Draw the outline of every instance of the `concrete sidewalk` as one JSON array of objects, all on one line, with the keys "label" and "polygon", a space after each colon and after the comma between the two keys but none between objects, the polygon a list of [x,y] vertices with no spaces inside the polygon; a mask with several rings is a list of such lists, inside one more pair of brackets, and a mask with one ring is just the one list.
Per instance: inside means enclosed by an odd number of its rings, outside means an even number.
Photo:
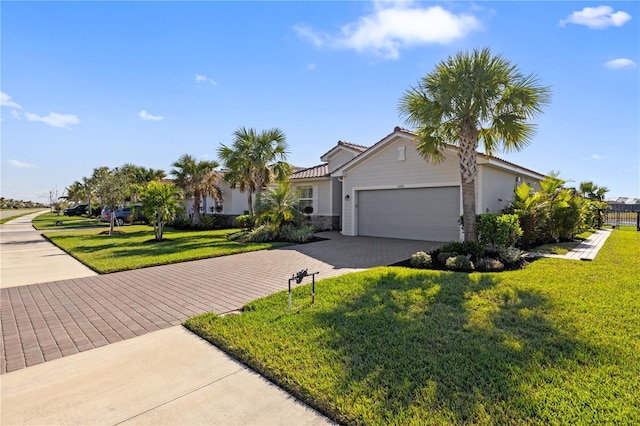
[{"label": "concrete sidewalk", "polygon": [[44,212],[40,211],[10,221],[0,226],[0,288],[5,288],[30,284],[98,275],[93,271],[45,239],[40,232],[35,230],[31,223],[33,218]]},{"label": "concrete sidewalk", "polygon": [[47,424],[104,425],[126,424],[149,425],[311,425],[332,424],[329,420],[255,373],[182,327],[177,326],[116,343],[0,376],[1,388],[0,424],[5,425]]},{"label": "concrete sidewalk", "polygon": [[[107,424],[225,424],[272,424],[331,424],[330,420],[305,405],[181,326],[174,326],[137,337],[60,358],[0,375],[0,425],[40,424],[76,424],[80,425]],[[2,260],[0,267],[4,291],[41,288],[40,282],[98,275],[46,241],[31,225],[30,220],[35,214],[16,219],[0,226]],[[41,350],[32,342],[10,340],[5,342],[6,333],[11,325],[3,321],[0,357],[5,358],[6,345],[19,345],[22,349],[21,358]],[[39,329],[46,333],[67,332],[54,324],[43,323]],[[58,317],[64,312],[49,307],[48,317]],[[26,322],[37,328],[31,317],[27,316]],[[64,299],[61,307],[72,308]],[[0,308],[12,310],[12,306],[3,304]]]}]

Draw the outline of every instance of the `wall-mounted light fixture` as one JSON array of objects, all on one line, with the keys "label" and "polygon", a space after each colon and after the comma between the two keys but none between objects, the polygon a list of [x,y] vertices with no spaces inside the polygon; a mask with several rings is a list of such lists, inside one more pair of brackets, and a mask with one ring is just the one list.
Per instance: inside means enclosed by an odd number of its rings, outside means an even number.
[{"label": "wall-mounted light fixture", "polygon": [[344,198],[347,202],[350,198],[349,194],[348,193],[347,196],[346,194]]}]

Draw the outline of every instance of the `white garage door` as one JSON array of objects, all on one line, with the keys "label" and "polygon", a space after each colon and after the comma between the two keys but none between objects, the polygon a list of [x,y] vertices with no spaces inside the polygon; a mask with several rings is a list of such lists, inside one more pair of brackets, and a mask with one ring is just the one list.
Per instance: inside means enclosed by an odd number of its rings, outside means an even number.
[{"label": "white garage door", "polygon": [[460,230],[458,222],[460,215],[460,187],[439,187],[437,188],[418,188],[358,191],[358,210],[357,219],[358,235],[419,240],[438,241],[458,241],[460,237]]}]

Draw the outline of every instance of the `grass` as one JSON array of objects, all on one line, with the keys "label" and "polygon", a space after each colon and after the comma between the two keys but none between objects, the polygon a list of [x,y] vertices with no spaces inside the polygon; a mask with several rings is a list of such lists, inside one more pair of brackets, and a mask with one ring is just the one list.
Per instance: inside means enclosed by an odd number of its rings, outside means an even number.
[{"label": "grass", "polygon": [[59,247],[95,271],[101,273],[108,273],[200,259],[279,247],[288,244],[282,243],[240,243],[226,240],[226,236],[236,230],[190,231],[177,231],[170,228],[165,229],[163,242],[155,242],[153,228],[145,225],[135,225],[116,228],[124,234],[100,235],[101,229],[45,233],[46,237]]},{"label": "grass", "polygon": [[[107,223],[101,223],[99,219],[91,219],[81,216],[65,216],[61,214],[53,213],[44,213],[44,214],[36,216],[32,221],[33,226],[38,230],[60,229],[69,228],[87,227],[102,226],[102,225],[107,226]],[[56,225],[59,221],[62,224]]]},{"label": "grass", "polygon": [[586,231],[575,236],[573,241],[546,244],[538,246],[532,249],[532,251],[543,253],[555,254],[560,255],[564,255],[579,245],[583,241],[596,231]]},{"label": "grass", "polygon": [[316,282],[316,304],[310,305],[310,286],[295,288],[293,311],[288,311],[285,291],[251,303],[241,315],[220,317],[210,313],[187,320],[186,326],[337,421],[348,424],[386,425],[467,424],[640,424],[640,232],[630,229],[615,230],[593,262],[581,262],[558,259],[540,259],[523,270],[489,274],[415,270],[401,267],[383,267]]}]

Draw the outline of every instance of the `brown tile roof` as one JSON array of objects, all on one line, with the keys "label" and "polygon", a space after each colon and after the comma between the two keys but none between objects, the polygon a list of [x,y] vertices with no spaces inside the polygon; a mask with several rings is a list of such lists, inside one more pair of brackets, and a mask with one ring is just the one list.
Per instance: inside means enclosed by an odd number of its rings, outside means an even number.
[{"label": "brown tile roof", "polygon": [[355,144],[348,142],[343,141],[339,141],[337,145],[339,146],[343,146],[362,152],[366,151],[369,147],[363,145]]},{"label": "brown tile roof", "polygon": [[319,165],[297,171],[292,174],[291,179],[303,179],[312,178],[329,177],[329,167],[327,163]]}]

